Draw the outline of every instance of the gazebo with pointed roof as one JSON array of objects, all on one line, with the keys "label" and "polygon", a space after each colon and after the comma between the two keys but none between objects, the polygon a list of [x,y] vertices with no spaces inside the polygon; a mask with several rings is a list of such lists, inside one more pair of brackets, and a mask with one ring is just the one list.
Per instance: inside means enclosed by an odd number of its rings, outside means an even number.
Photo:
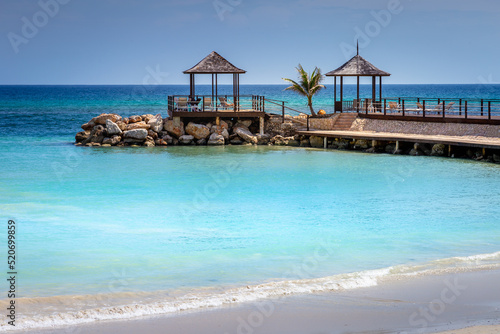
[{"label": "gazebo with pointed roof", "polygon": [[236,67],[216,52],[214,51],[193,67],[182,73],[190,75],[190,96],[195,97],[195,74],[212,74],[212,100],[218,96],[218,74],[233,74],[233,99],[236,112],[238,107],[239,93],[239,75],[247,72],[237,67]]},{"label": "gazebo with pointed roof", "polygon": [[[360,77],[372,77],[372,101],[376,102],[376,77],[379,77],[379,103],[382,99],[382,77],[392,75],[389,73],[379,69],[359,55],[359,47],[356,55],[347,62],[335,70],[327,73],[325,75],[334,77],[334,91],[335,111],[342,111],[343,101],[343,77],[357,77],[357,100],[356,109],[359,113],[359,98],[360,92],[359,94]],[[337,104],[337,77],[340,77],[340,102]]]}]

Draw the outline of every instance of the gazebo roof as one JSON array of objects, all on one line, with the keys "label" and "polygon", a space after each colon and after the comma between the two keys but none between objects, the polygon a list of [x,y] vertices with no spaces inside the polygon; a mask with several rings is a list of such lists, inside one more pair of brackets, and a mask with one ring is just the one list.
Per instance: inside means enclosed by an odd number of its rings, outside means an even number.
[{"label": "gazebo roof", "polygon": [[387,72],[383,71],[379,69],[362,57],[357,55],[350,60],[341,66],[337,69],[332,71],[325,74],[327,76],[390,76],[391,74]]},{"label": "gazebo roof", "polygon": [[236,67],[224,58],[217,53],[214,51],[211,53],[192,68],[185,71],[182,73],[189,74],[205,74],[228,73],[246,73],[246,71]]}]

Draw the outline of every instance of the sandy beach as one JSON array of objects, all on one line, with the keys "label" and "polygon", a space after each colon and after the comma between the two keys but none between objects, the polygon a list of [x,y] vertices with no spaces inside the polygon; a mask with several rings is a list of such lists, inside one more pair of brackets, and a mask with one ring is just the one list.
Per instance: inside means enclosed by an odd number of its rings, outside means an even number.
[{"label": "sandy beach", "polygon": [[223,308],[194,312],[179,313],[175,315],[123,321],[104,322],[74,327],[37,331],[37,333],[140,333],[246,333],[288,333],[292,334],[307,333],[436,333],[498,333],[500,329],[500,290],[497,285],[500,278],[500,270],[479,271],[437,275],[408,277],[382,281],[377,286],[346,291],[312,295],[292,296]]},{"label": "sandy beach", "polygon": [[452,330],[444,332],[441,332],[441,334],[493,334],[500,333],[500,326],[496,325],[498,326],[475,326],[462,329],[458,330]]}]

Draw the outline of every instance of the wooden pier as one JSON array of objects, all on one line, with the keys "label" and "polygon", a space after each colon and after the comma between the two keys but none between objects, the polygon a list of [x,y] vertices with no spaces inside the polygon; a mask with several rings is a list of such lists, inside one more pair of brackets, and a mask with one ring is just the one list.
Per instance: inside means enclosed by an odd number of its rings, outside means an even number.
[{"label": "wooden pier", "polygon": [[339,131],[317,130],[310,131],[298,131],[298,135],[316,136],[326,138],[358,139],[393,142],[410,142],[417,143],[440,144],[451,146],[459,146],[483,148],[494,149],[500,149],[500,138],[486,137],[449,136],[443,135],[431,135],[409,134],[395,133],[379,132],[357,131]]}]

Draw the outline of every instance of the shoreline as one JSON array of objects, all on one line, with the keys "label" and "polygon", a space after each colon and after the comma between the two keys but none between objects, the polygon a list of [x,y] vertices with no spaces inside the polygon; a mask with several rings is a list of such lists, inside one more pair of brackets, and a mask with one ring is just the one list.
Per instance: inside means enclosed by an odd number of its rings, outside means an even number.
[{"label": "shoreline", "polygon": [[192,311],[160,316],[154,316],[118,321],[106,321],[69,327],[40,330],[26,330],[21,333],[97,333],[135,333],[139,332],[156,333],[285,333],[293,334],[306,333],[437,333],[494,333],[500,326],[500,290],[496,288],[500,275],[500,269],[428,275],[417,275],[404,278],[389,278],[381,280],[380,285],[343,291],[281,297],[219,308]]},{"label": "shoreline", "polygon": [[[111,305],[87,307],[99,300],[112,300],[117,297],[102,295],[55,297],[60,309],[54,308],[44,316],[35,310],[42,308],[45,302],[52,304],[52,298],[36,298],[19,301],[25,305],[25,316],[29,315],[29,306],[33,305],[35,314],[18,324],[25,328],[16,328],[23,333],[65,333],[68,328],[80,328],[84,330],[101,326],[110,327],[144,322],[143,326],[149,326],[149,322],[168,322],[192,317],[200,317],[230,314],[242,318],[244,313],[253,312],[257,309],[264,315],[271,309],[270,319],[279,304],[292,313],[287,315],[294,320],[297,316],[294,312],[298,309],[312,317],[316,317],[315,311],[324,316],[323,322],[326,326],[329,318],[323,313],[331,307],[331,300],[346,313],[352,312],[353,322],[358,316],[369,317],[371,313],[359,314],[367,311],[380,312],[376,307],[388,306],[372,302],[381,298],[367,298],[367,292],[378,294],[397,294],[386,300],[399,301],[390,303],[391,309],[404,308],[393,312],[400,313],[415,303],[429,308],[420,297],[440,284],[453,290],[453,284],[457,285],[457,296],[433,292],[436,297],[428,299],[442,298],[447,304],[451,304],[462,295],[461,285],[455,281],[458,277],[474,277],[480,283],[480,287],[491,286],[490,277],[500,278],[499,252],[487,254],[441,259],[411,266],[403,265],[318,278],[261,283],[257,285],[243,286],[222,290],[213,286],[212,292],[205,289],[189,289],[180,294],[172,290],[159,299],[149,299],[154,295],[161,295],[162,291],[152,292],[142,292],[137,301],[122,299],[116,300]],[[417,326],[426,320],[421,315],[411,320],[407,313],[408,323]],[[497,304],[497,311],[500,310],[500,291],[487,304],[493,302]],[[121,332],[121,329],[109,329],[109,332]],[[79,310],[78,312],[63,311],[68,309]],[[128,298],[132,298],[131,294],[124,292]],[[415,291],[407,295],[406,290]],[[357,300],[355,304],[349,305],[353,300]],[[225,318],[224,323],[228,322],[230,318]],[[4,326],[2,330],[10,330]]]}]

